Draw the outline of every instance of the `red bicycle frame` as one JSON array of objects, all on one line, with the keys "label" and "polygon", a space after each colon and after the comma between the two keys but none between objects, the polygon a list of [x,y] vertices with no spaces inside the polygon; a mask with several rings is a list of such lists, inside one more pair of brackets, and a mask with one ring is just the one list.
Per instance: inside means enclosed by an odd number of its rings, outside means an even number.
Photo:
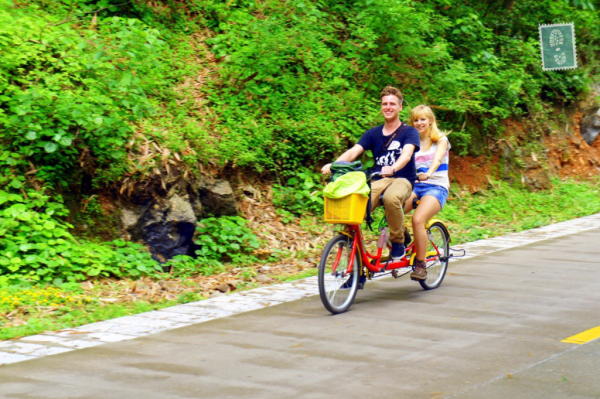
[{"label": "red bicycle frame", "polygon": [[[366,248],[359,225],[347,225],[348,231],[344,233],[353,239],[353,243],[350,256],[350,261],[347,267],[346,273],[351,273],[357,252],[358,252],[364,266],[372,273],[377,273],[411,266],[410,265],[410,257],[404,257],[399,260],[386,260],[383,266],[381,260],[383,251],[383,247],[378,247],[377,254],[375,255],[370,254]],[[342,251],[338,251],[332,270],[332,275],[336,270],[342,255]],[[406,249],[407,253],[413,251],[416,242],[412,242]],[[436,245],[432,241],[432,244],[439,257],[440,253]],[[374,264],[370,260],[376,260]]]}]

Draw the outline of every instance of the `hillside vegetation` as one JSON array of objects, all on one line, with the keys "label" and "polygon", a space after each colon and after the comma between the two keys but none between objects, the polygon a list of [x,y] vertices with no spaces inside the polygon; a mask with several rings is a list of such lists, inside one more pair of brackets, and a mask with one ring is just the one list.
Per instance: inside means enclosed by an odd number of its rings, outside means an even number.
[{"label": "hillside vegetation", "polygon": [[[600,18],[594,1],[511,0],[470,2],[453,0],[326,1],[296,0],[231,1],[203,0],[0,0],[0,275],[0,283],[21,278],[46,281],[79,280],[92,276],[138,276],[159,271],[154,261],[133,244],[120,241],[93,244],[71,235],[63,195],[77,201],[101,190],[110,190],[115,196],[152,183],[160,188],[177,179],[192,179],[207,171],[225,176],[237,171],[273,179],[279,184],[273,200],[285,206],[286,194],[297,193],[297,184],[313,192],[315,166],[330,160],[357,140],[368,127],[378,123],[378,92],[389,83],[403,89],[406,100],[403,118],[411,107],[424,102],[434,107],[444,129],[452,130],[453,149],[464,155],[490,138],[503,138],[502,120],[519,119],[528,132],[523,144],[536,142],[544,122],[563,108],[572,105],[600,69]],[[557,72],[543,72],[540,64],[538,23],[575,22],[580,69]],[[213,222],[222,227],[229,223],[250,238],[243,220]],[[301,213],[307,209],[299,200],[286,205],[289,212]]]},{"label": "hillside vegetation", "polygon": [[[176,0],[123,2],[114,0],[13,1],[1,0],[0,123],[2,127],[2,183],[18,188],[28,179],[35,187],[89,189],[127,180],[142,180],[148,176],[198,170],[200,164],[288,175],[307,165],[319,164],[347,147],[377,120],[379,90],[388,83],[401,87],[406,97],[405,110],[421,102],[434,105],[445,129],[452,129],[455,148],[467,151],[473,135],[496,135],[502,119],[513,117],[529,119],[532,135],[536,135],[536,121],[571,103],[599,69],[600,17],[591,2],[539,0],[466,2],[446,0],[337,1],[281,0],[251,1]],[[581,69],[557,72],[542,72],[539,51],[538,24],[574,21]]]}]

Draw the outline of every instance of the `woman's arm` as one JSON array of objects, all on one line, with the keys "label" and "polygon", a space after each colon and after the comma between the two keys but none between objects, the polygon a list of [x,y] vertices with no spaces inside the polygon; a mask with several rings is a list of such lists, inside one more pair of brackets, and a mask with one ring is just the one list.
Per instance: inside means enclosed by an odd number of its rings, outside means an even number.
[{"label": "woman's arm", "polygon": [[437,142],[437,146],[434,158],[431,165],[429,169],[426,173],[419,173],[418,177],[419,181],[425,181],[437,170],[441,163],[448,148],[449,143],[447,139],[445,140],[441,140]]}]

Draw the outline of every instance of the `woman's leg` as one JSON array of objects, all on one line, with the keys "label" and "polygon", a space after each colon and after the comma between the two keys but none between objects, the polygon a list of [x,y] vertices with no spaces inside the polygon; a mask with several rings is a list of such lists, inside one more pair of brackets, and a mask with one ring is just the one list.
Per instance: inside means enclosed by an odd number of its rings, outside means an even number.
[{"label": "woman's leg", "polygon": [[417,197],[417,195],[413,192],[409,198],[404,205],[404,214],[406,214],[410,212],[413,208],[413,202]]},{"label": "woman's leg", "polygon": [[426,260],[425,259],[427,244],[427,234],[425,229],[425,225],[429,219],[430,219],[441,210],[441,205],[437,198],[431,195],[426,195],[421,198],[418,208],[415,211],[412,218],[414,241],[415,239],[416,253],[416,259],[422,261]]}]

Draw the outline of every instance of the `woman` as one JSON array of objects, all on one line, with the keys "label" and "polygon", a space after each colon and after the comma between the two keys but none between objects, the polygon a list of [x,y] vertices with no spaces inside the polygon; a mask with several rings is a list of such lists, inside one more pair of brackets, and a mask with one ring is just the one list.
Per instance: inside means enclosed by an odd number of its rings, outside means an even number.
[{"label": "woman", "polygon": [[416,258],[413,271],[410,279],[417,280],[425,280],[427,275],[425,259],[427,243],[427,234],[424,224],[442,209],[447,199],[449,191],[448,165],[450,144],[445,134],[438,129],[435,117],[430,107],[423,105],[419,105],[412,110],[409,123],[416,128],[420,136],[420,150],[415,155],[415,160],[418,176],[418,180],[415,184],[412,195],[406,203],[405,214],[410,211],[415,198],[420,200],[418,207],[415,211],[412,220],[416,251]]}]

